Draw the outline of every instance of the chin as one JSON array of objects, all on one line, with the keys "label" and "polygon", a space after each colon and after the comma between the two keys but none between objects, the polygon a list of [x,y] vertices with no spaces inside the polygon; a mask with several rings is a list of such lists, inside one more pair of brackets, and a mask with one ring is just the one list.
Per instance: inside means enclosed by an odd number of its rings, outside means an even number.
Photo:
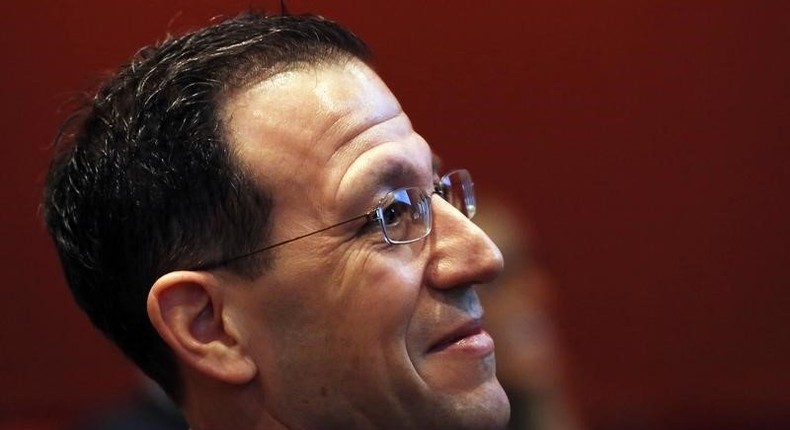
[{"label": "chin", "polygon": [[454,430],[492,430],[505,429],[509,421],[510,413],[510,406],[509,401],[503,389],[495,377],[479,386],[473,391],[462,394],[456,393],[443,413],[435,413],[433,418],[435,425],[426,428]]},{"label": "chin", "polygon": [[475,417],[470,417],[471,421],[470,426],[464,428],[475,429],[506,429],[510,416],[510,404],[507,396],[499,381],[495,379],[485,384],[481,387],[484,394],[480,400],[479,407],[472,409],[478,412]]}]

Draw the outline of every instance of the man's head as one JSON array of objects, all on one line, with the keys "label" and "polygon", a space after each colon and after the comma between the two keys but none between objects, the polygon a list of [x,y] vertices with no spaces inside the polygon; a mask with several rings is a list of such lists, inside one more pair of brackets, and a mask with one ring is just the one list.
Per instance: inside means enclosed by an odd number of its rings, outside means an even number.
[{"label": "man's head", "polygon": [[[361,41],[341,27],[319,18],[246,16],[201,30],[144,51],[100,91],[93,104],[63,136],[65,144],[54,161],[47,184],[45,212],[74,295],[93,322],[180,402],[195,427],[216,422],[239,428],[264,420],[290,428],[420,428],[493,428],[507,419],[507,401],[494,375],[493,348],[479,321],[483,314],[473,285],[491,280],[501,269],[501,255],[489,239],[449,202],[430,194],[437,178],[428,144],[414,131],[394,96],[367,64],[368,53]],[[414,221],[432,211],[432,232],[427,237],[402,245],[387,243],[382,227],[398,229],[405,197],[413,197]],[[280,242],[289,242],[263,252],[251,252]]]}]

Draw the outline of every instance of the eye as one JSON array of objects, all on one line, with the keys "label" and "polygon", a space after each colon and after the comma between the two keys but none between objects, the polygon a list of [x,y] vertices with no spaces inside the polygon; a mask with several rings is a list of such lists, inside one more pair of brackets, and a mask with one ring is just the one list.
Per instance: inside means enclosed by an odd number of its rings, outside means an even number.
[{"label": "eye", "polygon": [[411,205],[407,203],[397,200],[396,200],[391,203],[382,209],[382,221],[387,228],[399,225],[405,215],[411,212]]}]

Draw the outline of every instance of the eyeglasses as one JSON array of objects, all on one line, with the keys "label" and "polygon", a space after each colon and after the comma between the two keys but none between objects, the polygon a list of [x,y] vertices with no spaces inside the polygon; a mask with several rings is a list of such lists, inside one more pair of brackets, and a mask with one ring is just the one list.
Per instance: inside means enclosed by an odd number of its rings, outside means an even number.
[{"label": "eyeglasses", "polygon": [[378,222],[387,243],[395,245],[413,243],[428,236],[432,228],[432,220],[431,197],[436,193],[470,219],[474,216],[476,209],[476,201],[472,179],[468,171],[464,169],[458,169],[450,172],[440,178],[434,185],[433,191],[429,193],[418,187],[405,187],[396,189],[387,193],[373,210],[363,214],[329,226],[234,257],[217,262],[201,265],[195,270],[205,270],[221,266],[328,230],[343,225],[365,218],[369,222]]}]

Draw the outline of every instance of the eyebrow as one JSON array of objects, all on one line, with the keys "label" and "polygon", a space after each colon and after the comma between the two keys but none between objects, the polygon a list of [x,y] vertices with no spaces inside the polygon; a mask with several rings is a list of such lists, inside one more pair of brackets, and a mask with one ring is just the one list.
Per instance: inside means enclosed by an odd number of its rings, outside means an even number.
[{"label": "eyebrow", "polygon": [[[366,195],[371,197],[375,195],[379,197],[395,188],[409,186],[421,186],[433,183],[436,179],[441,162],[440,158],[431,151],[431,172],[429,177],[425,177],[425,173],[415,163],[407,161],[407,159],[399,157],[394,159],[390,158],[371,171],[367,173],[361,187],[358,186],[355,194],[359,197]],[[417,181],[412,179],[417,178]]]},{"label": "eyebrow", "polygon": [[402,185],[403,180],[407,178],[419,176],[419,172],[410,164],[405,164],[399,161],[395,161],[387,163],[373,175],[373,183],[378,185],[385,184],[395,184]]},{"label": "eyebrow", "polygon": [[[382,168],[377,170],[372,179],[374,184],[396,184],[399,186],[410,185],[402,183],[405,178],[420,177],[421,173],[414,164],[408,163],[404,163],[399,160],[386,163]],[[431,152],[432,178],[438,175],[442,166],[441,158],[436,154]]]}]

